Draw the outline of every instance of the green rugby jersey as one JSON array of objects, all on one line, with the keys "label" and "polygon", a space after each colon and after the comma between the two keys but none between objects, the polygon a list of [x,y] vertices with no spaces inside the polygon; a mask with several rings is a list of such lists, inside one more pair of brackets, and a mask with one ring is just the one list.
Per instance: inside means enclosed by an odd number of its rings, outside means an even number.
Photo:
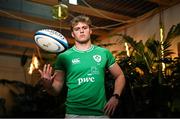
[{"label": "green rugby jersey", "polygon": [[85,51],[80,51],[73,47],[63,53],[59,54],[57,60],[55,64],[55,69],[57,70],[61,70],[65,71],[66,75],[65,80],[68,90],[66,102],[66,113],[68,114],[85,115],[104,115],[103,110],[104,107],[106,103],[105,88],[104,83],[105,69],[109,67],[115,63],[115,59],[108,49],[99,47],[95,45],[91,45],[93,46],[89,49]]}]

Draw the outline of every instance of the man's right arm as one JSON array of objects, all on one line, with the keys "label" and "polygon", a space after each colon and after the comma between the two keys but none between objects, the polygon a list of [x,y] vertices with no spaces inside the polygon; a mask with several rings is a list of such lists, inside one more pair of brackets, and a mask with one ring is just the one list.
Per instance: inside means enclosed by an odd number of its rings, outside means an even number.
[{"label": "man's right arm", "polygon": [[50,94],[54,95],[58,95],[62,89],[64,82],[64,77],[65,73],[62,71],[58,71],[60,70],[56,71],[55,71],[53,79],[51,83],[48,83],[52,85],[50,85],[46,87],[45,87],[47,92]]},{"label": "man's right arm", "polygon": [[60,91],[61,91],[64,84],[64,75],[65,75],[64,71],[58,71],[60,70],[56,71],[55,70],[55,75],[52,85],[53,89],[54,87],[55,93],[56,94],[60,93]]},{"label": "man's right arm", "polygon": [[50,64],[45,64],[42,70],[40,68],[39,71],[41,75],[42,83],[44,87],[47,92],[53,95],[57,95],[61,90],[63,86],[64,82],[65,71],[64,73],[64,71],[56,70],[53,75],[52,77],[52,74],[53,70]]}]

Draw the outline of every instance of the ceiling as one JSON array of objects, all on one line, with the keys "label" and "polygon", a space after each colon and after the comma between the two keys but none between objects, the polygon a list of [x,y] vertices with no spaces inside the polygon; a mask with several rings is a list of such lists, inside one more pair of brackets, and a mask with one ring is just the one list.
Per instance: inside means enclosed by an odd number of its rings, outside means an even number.
[{"label": "ceiling", "polygon": [[72,18],[77,15],[82,14],[89,16],[91,18],[93,25],[93,31],[92,40],[102,40],[109,35],[117,32],[124,29],[157,13],[161,10],[166,9],[180,2],[180,0],[78,0],[78,5],[73,5],[68,3],[68,0],[61,0],[61,3],[68,5],[68,18],[64,20],[57,20],[52,18],[52,6],[59,4],[58,0],[0,0],[0,54],[6,54],[11,55],[20,56],[26,53],[26,55],[31,56],[35,49],[38,49],[34,41],[34,33],[38,30],[46,28],[50,28],[56,30],[60,32],[67,38],[70,45],[73,45],[73,40],[70,34],[69,23]]}]

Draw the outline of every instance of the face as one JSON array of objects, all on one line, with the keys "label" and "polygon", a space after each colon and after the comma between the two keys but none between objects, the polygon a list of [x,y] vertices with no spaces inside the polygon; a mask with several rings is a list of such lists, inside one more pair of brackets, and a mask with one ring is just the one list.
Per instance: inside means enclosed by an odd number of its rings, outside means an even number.
[{"label": "face", "polygon": [[72,37],[77,41],[75,42],[82,43],[88,43],[86,42],[90,41],[90,36],[92,32],[91,28],[89,28],[89,27],[86,23],[80,22],[78,24],[74,26],[72,33]]}]

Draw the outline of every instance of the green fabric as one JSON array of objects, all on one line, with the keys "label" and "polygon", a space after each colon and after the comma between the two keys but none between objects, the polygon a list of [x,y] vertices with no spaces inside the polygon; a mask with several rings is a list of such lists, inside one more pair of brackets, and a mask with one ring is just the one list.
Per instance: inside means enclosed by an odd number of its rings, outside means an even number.
[{"label": "green fabric", "polygon": [[65,81],[68,88],[68,92],[66,102],[66,112],[67,114],[88,115],[103,115],[103,109],[106,103],[105,89],[104,84],[104,78],[105,68],[109,67],[115,63],[115,60],[113,56],[110,52],[109,50],[93,45],[91,45],[93,46],[89,49],[85,51],[79,51],[74,47],[60,54],[59,55],[55,64],[55,69],[58,70],[64,70],[66,73]]}]

